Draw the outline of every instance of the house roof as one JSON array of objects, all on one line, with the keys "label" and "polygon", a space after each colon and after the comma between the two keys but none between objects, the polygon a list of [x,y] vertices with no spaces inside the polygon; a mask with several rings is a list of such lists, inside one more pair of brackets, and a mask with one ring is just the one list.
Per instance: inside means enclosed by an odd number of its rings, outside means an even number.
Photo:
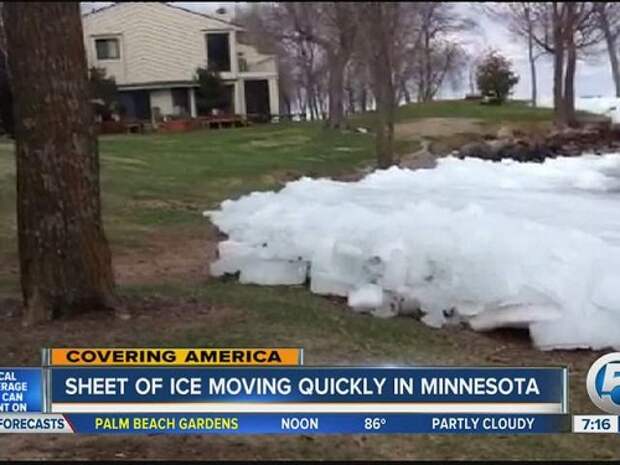
[{"label": "house roof", "polygon": [[[168,7],[176,9],[182,11],[186,13],[200,16],[220,22],[225,24],[233,26],[240,29],[244,29],[241,26],[231,21],[226,20],[206,13],[199,12],[187,9],[173,4],[168,2],[156,2]],[[127,2],[115,2],[111,4],[89,12],[82,15],[82,17],[87,17],[118,6]]]}]

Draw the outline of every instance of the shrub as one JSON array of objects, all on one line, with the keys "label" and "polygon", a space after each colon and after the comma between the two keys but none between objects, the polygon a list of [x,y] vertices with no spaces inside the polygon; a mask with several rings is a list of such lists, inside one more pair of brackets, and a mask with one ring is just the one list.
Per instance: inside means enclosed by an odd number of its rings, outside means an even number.
[{"label": "shrub", "polygon": [[500,54],[496,51],[491,51],[486,55],[476,71],[476,76],[477,84],[483,96],[495,103],[503,103],[510,94],[513,88],[519,82],[519,76],[512,71],[512,63],[505,57]]},{"label": "shrub", "polygon": [[199,87],[196,93],[196,100],[197,110],[199,114],[210,114],[213,109],[224,110],[229,103],[226,86],[217,72],[211,71],[205,68],[198,68],[196,71],[195,80]]},{"label": "shrub", "polygon": [[106,77],[106,69],[93,67],[89,71],[89,81],[91,94],[96,114],[104,121],[109,121],[113,112],[119,112],[118,89],[114,77]]}]

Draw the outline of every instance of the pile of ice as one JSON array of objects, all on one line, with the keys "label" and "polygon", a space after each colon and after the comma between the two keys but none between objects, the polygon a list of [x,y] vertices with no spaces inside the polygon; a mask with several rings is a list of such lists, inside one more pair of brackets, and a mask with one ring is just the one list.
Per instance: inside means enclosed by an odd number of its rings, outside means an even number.
[{"label": "pile of ice", "polygon": [[[577,97],[575,100],[575,108],[578,110],[586,111],[591,113],[603,115],[610,117],[613,123],[620,123],[620,98],[616,97],[590,96],[592,97]],[[545,98],[540,100],[540,106],[553,108],[553,98]]]},{"label": "pile of ice", "polygon": [[613,123],[620,123],[620,98],[614,97],[578,97],[575,102],[575,108],[579,110],[587,111],[592,113],[604,115],[610,117]]},{"label": "pile of ice", "polygon": [[494,162],[469,158],[462,160],[450,157],[439,160],[437,168],[417,171],[395,168],[375,172],[356,183],[304,178],[288,184],[280,192],[256,192],[234,201],[224,201],[218,211],[204,212],[229,239],[219,244],[219,259],[210,266],[213,275],[239,272],[240,282],[267,285],[304,283],[309,277],[312,292],[346,297],[352,309],[386,317],[401,314],[416,314],[426,323],[437,327],[453,321],[464,321],[477,331],[499,327],[527,327],[537,348],[620,347],[620,154],[549,159],[542,163]]}]

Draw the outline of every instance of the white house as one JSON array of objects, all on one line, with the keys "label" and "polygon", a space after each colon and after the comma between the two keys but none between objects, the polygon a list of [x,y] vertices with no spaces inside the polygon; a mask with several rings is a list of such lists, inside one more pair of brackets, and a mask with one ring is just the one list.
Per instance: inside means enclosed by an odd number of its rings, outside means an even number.
[{"label": "white house", "polygon": [[239,115],[279,114],[278,76],[275,56],[258,53],[254,47],[238,42],[244,30],[233,23],[226,14],[205,14],[183,9],[172,4],[156,2],[120,2],[83,15],[83,26],[88,65],[106,69],[107,75],[115,77],[120,93],[120,99],[128,116],[140,119],[151,119],[158,110],[161,115],[182,114],[197,116],[195,72],[198,67],[209,67],[218,71],[229,89],[229,100],[225,110]]}]

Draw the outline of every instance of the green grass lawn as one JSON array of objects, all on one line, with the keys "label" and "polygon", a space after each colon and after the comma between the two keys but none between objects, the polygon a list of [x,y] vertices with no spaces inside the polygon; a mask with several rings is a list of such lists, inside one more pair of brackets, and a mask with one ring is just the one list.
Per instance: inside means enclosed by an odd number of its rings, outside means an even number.
[{"label": "green grass lawn", "polygon": [[492,121],[503,121],[507,122],[520,121],[549,121],[552,116],[552,110],[548,108],[534,108],[521,101],[510,101],[502,105],[482,105],[478,102],[467,101],[463,100],[444,100],[417,105],[417,104],[403,106],[398,109],[396,117],[397,121],[406,121],[419,118],[438,117],[473,118]]},{"label": "green grass lawn", "polygon": [[220,201],[256,190],[276,188],[281,179],[303,175],[327,176],[348,170],[373,158],[370,136],[352,133],[340,134],[323,129],[317,124],[299,125],[275,125],[213,131],[199,131],[181,134],[109,136],[101,138],[102,170],[102,182],[106,218],[114,230],[114,224],[177,224],[187,222],[203,222],[200,211],[217,206]]},{"label": "green grass lawn", "polygon": [[[496,123],[509,122],[541,122],[550,121],[552,117],[552,110],[548,108],[534,108],[521,101],[510,101],[502,105],[482,105],[478,102],[461,100],[442,100],[426,103],[405,105],[398,108],[396,112],[396,122],[412,121],[417,119],[438,117],[449,118],[473,118]],[[373,115],[370,111],[369,113],[353,117],[352,122],[369,127],[374,126]]]},{"label": "green grass lawn", "polygon": [[[338,133],[324,129],[318,124],[266,125],[247,128],[190,132],[182,134],[130,135],[105,136],[100,138],[101,169],[104,218],[106,229],[113,243],[122,244],[127,241],[135,246],[141,234],[152,228],[185,225],[204,225],[202,211],[214,207],[223,200],[256,190],[276,188],[283,180],[303,175],[326,176],[350,171],[356,166],[373,161],[372,136],[358,133]],[[0,257],[15,253],[15,178],[13,145],[5,140],[0,146]]]},{"label": "green grass lawn", "polygon": [[[118,321],[92,323],[90,333],[85,333],[83,322],[55,322],[52,330],[35,331],[36,344],[20,329],[10,330],[0,344],[0,353],[20,354],[23,347],[35,359],[40,347],[87,340],[92,344],[117,345],[215,346],[220,345],[304,345],[308,363],[358,364],[369,363],[414,364],[487,364],[548,365],[567,364],[571,366],[571,405],[575,412],[592,410],[584,390],[585,368],[597,354],[541,353],[530,348],[527,339],[495,334],[483,335],[459,328],[432,329],[413,319],[380,320],[351,313],[341,302],[313,295],[304,287],[269,287],[245,286],[229,280],[205,280],[202,275],[181,283],[168,280],[164,273],[159,280],[130,284],[119,282],[119,294],[128,300],[168,299],[172,309],[188,300],[219,310],[187,318],[186,326],[159,320],[140,327],[148,312],[129,323]],[[100,141],[105,228],[115,251],[120,254],[145,248],[146,237],[154,232],[204,231],[209,227],[201,212],[215,207],[220,201],[256,190],[278,188],[285,180],[303,175],[326,176],[344,173],[373,160],[373,135],[329,131],[314,123],[268,125],[217,131],[199,131],[182,134],[101,136]],[[261,438],[261,447],[255,447],[251,439],[237,438],[233,444],[225,438],[188,439],[196,450],[208,443],[221,448],[219,458],[240,457],[243,447],[253,447],[254,457],[377,458],[611,458],[617,452],[617,440],[609,436],[549,436],[518,437],[378,436],[362,438],[279,438],[275,443]],[[12,143],[0,143],[0,295],[17,296],[15,201],[15,175]],[[481,118],[496,121],[547,121],[550,112],[513,103],[505,107],[487,107],[474,103],[453,101],[410,106],[399,109],[398,120],[440,116]],[[137,458],[143,444],[155,445],[156,438],[125,438],[123,444],[108,447],[115,439],[98,437],[96,442],[101,451],[125,451],[128,458]],[[69,438],[50,445],[41,457],[69,457],[78,443],[91,447],[90,438]],[[410,150],[411,142],[398,144],[401,151]],[[81,457],[89,457],[88,452],[78,448]],[[5,439],[0,448],[12,446]]]}]

